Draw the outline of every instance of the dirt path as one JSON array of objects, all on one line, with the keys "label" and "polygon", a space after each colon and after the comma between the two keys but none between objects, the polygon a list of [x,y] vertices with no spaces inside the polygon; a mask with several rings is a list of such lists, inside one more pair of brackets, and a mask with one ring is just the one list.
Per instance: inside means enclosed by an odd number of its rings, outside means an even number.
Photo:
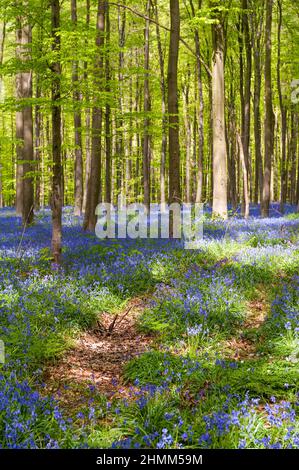
[{"label": "dirt path", "polygon": [[[114,318],[112,314],[102,313],[99,320],[101,326],[80,336],[75,345],[58,363],[50,366],[46,369],[44,378],[46,385],[45,391],[51,393],[69,406],[75,406],[77,399],[79,402],[82,391],[82,385],[92,384],[100,394],[104,394],[108,399],[112,396],[126,396],[128,392],[127,388],[123,382],[123,370],[125,363],[149,349],[153,338],[137,331],[136,323],[138,318],[147,305],[147,298],[136,298],[131,300],[123,311],[119,313],[112,332],[107,332]],[[72,387],[66,388],[66,383]]]}]

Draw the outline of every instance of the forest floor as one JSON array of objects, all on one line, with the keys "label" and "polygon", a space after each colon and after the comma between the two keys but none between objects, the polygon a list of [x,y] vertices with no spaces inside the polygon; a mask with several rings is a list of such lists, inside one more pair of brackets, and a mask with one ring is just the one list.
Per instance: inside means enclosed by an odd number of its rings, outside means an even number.
[{"label": "forest floor", "polygon": [[270,219],[260,219],[254,206],[248,222],[236,217],[226,222],[214,221],[206,214],[202,246],[195,251],[184,250],[180,242],[121,240],[99,241],[93,235],[84,233],[69,209],[64,212],[64,262],[61,268],[53,270],[49,249],[50,229],[50,213],[46,210],[38,214],[35,225],[26,231],[20,250],[16,253],[16,233],[21,233],[20,222],[10,210],[3,210],[0,216],[1,240],[1,327],[0,336],[6,347],[6,364],[1,366],[0,385],[0,446],[12,448],[56,447],[183,448],[299,448],[298,392],[299,334],[299,221],[289,206],[286,217],[278,217],[275,205]]}]

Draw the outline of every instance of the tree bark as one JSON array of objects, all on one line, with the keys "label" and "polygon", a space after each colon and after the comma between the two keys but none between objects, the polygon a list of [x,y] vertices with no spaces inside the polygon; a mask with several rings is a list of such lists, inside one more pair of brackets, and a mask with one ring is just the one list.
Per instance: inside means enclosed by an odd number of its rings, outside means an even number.
[{"label": "tree bark", "polygon": [[271,194],[271,182],[272,162],[274,142],[274,117],[272,101],[272,71],[271,73],[272,43],[271,39],[272,27],[273,0],[266,0],[266,18],[265,41],[265,131],[264,136],[265,144],[265,163],[264,168],[263,191],[262,214],[263,217],[269,217],[270,202]]},{"label": "tree bark", "polygon": [[[34,159],[33,144],[33,121],[32,104],[26,104],[23,108],[23,135],[24,139],[23,154],[24,161],[23,166],[23,206],[22,215],[23,225],[30,224],[33,222],[34,214],[34,195],[33,172],[33,166],[32,164]],[[29,65],[25,63],[31,60],[31,53],[30,53],[32,38],[32,32],[31,25],[27,22],[23,27],[22,40],[24,51],[24,61],[26,68],[22,75],[22,92],[24,100],[28,100],[32,99],[32,71]]]},{"label": "tree bark", "polygon": [[[91,115],[90,108],[87,108],[85,114],[85,126],[86,130],[85,145],[85,153],[86,151],[85,167],[84,188],[83,195],[83,211],[85,215],[87,204],[87,197],[88,183],[90,175],[91,159],[91,144],[90,129]],[[90,94],[88,88],[88,70],[87,72],[88,65],[86,61],[84,63],[84,75],[83,73],[85,83],[87,83],[87,90],[85,95],[85,99],[89,102]],[[86,0],[86,24],[87,30],[89,30],[90,24],[90,0]],[[88,46],[88,40],[85,40],[85,45],[87,49]]]},{"label": "tree bark", "polygon": [[[92,112],[92,138],[91,161],[90,174],[88,183],[86,209],[83,226],[84,230],[94,231],[95,229],[97,219],[96,216],[96,208],[98,204],[101,190],[101,143],[102,121],[102,109],[98,103],[98,98],[96,95],[94,99],[94,104]],[[105,24],[105,0],[99,0],[98,3],[96,30],[96,47],[97,49],[95,63],[94,82],[96,85],[98,91],[105,89],[103,82],[104,75],[103,72],[103,52]]]},{"label": "tree bark", "polygon": [[148,214],[150,210],[150,197],[151,193],[150,182],[150,139],[149,132],[150,120],[149,116],[150,108],[150,100],[149,77],[150,44],[149,42],[150,38],[150,13],[151,1],[147,0],[146,5],[146,14],[147,18],[144,33],[144,68],[145,72],[144,79],[144,105],[143,109],[145,118],[144,119],[143,151],[143,179],[144,201],[145,208]]},{"label": "tree bark", "polygon": [[[4,53],[4,49],[6,33],[6,21],[4,20],[1,31],[0,40],[0,67],[1,67],[3,63]],[[0,208],[3,208],[4,204],[3,187],[2,163],[0,163]],[[0,72],[0,79],[2,82],[2,76]],[[0,93],[1,91],[1,86],[2,84],[0,82]],[[1,150],[1,145],[0,147],[0,152]]]},{"label": "tree bark", "polygon": [[[228,162],[229,190],[229,195],[230,201],[232,205],[233,210],[235,211],[237,207],[237,193],[236,170],[237,151],[236,133],[237,135],[236,126],[235,96],[233,84],[233,80],[231,78],[230,93],[230,98],[228,114],[228,140],[229,144],[228,149]],[[233,67],[230,73],[234,73]]]},{"label": "tree bark", "polygon": [[284,213],[284,206],[286,202],[287,177],[286,166],[286,156],[287,134],[287,108],[285,104],[285,96],[283,96],[281,82],[281,43],[282,21],[282,1],[278,0],[278,10],[279,14],[278,29],[278,46],[277,69],[277,83],[281,115],[281,181],[280,204],[280,209],[281,213]]},{"label": "tree bark", "polygon": [[244,153],[243,144],[241,137],[239,133],[237,133],[237,140],[239,148],[240,158],[242,167],[243,177],[243,185],[244,205],[244,212],[243,214],[245,218],[249,218],[249,201],[250,201],[249,197],[248,178],[246,162]]},{"label": "tree bark", "polygon": [[[82,212],[83,198],[83,162],[82,139],[82,121],[80,105],[81,99],[81,94],[79,90],[79,64],[77,60],[73,60],[73,65],[72,76],[73,90],[74,112],[73,120],[74,118],[75,158],[75,162],[74,177],[75,181],[74,214],[76,216],[81,216]],[[77,34],[77,0],[71,0],[71,18],[75,34]],[[76,48],[77,39],[74,43]]]},{"label": "tree bark", "polygon": [[169,132],[169,203],[181,202],[180,168],[180,155],[179,132],[178,95],[178,66],[179,50],[180,28],[180,13],[179,0],[170,0],[170,14],[171,26],[169,52],[168,71],[168,98]]},{"label": "tree bark", "polygon": [[[18,72],[16,76],[16,96],[18,103],[16,114],[16,137],[17,141],[16,146],[16,213],[18,216],[22,216],[23,208],[23,159],[24,161],[23,152],[23,143],[24,137],[23,130],[23,113],[22,106],[20,102],[23,96],[22,85],[23,85],[22,72]],[[22,51],[22,19],[19,17],[17,17],[16,36],[16,58],[21,61]]]},{"label": "tree bark", "polygon": [[[203,187],[203,172],[204,150],[204,101],[203,92],[202,71],[201,54],[201,50],[199,34],[197,28],[194,33],[195,48],[196,54],[196,66],[197,78],[198,96],[199,102],[198,125],[199,145],[198,152],[197,175],[196,202],[200,203],[202,199]],[[192,0],[189,0],[192,13],[194,18],[196,14],[193,2]],[[200,10],[202,6],[202,0],[198,0],[198,9]]]},{"label": "tree bark", "polygon": [[249,152],[250,148],[250,135],[251,113],[251,108],[250,104],[251,98],[251,86],[252,64],[252,47],[249,24],[248,0],[243,0],[242,9],[243,7],[243,17],[244,39],[245,44],[246,66],[245,75],[244,98],[244,119],[242,141],[243,143],[244,157],[246,168],[246,172],[248,180],[247,185],[247,189],[248,193],[246,196],[244,193],[244,207],[243,212],[246,218],[245,212],[249,210],[246,206],[246,200],[248,200],[250,190],[250,186],[249,181],[251,180],[250,175],[250,156]]},{"label": "tree bark", "polygon": [[263,174],[263,160],[261,146],[262,146],[261,127],[261,113],[260,109],[261,91],[261,40],[263,20],[263,14],[258,17],[256,13],[255,17],[254,42],[254,127],[255,149],[255,192],[254,199],[255,203],[262,202]]},{"label": "tree bark", "polygon": [[61,261],[62,239],[62,173],[61,150],[61,106],[60,102],[61,96],[61,72],[60,53],[61,49],[60,36],[60,7],[59,0],[51,0],[51,15],[52,37],[52,47],[55,57],[51,67],[52,71],[52,149],[53,169],[52,192],[52,199],[51,203],[52,209],[52,251],[54,262],[58,265]]},{"label": "tree bark", "polygon": [[33,125],[32,104],[27,102],[32,98],[32,72],[30,64],[31,56],[32,29],[28,19],[24,17],[17,18],[17,57],[21,63],[22,72],[17,75],[16,83],[18,104],[18,109],[16,115],[16,136],[19,141],[17,145],[17,191],[16,210],[18,215],[22,215],[22,220],[24,226],[33,222],[34,214],[33,208],[34,202],[33,168],[32,164],[34,159],[33,146]]},{"label": "tree bark", "polygon": [[187,203],[191,202],[192,187],[191,174],[191,149],[192,141],[191,124],[189,114],[189,108],[190,102],[189,98],[190,88],[190,82],[191,74],[189,64],[187,65],[188,70],[185,83],[183,87],[184,101],[184,118],[186,141],[185,143],[186,147],[186,164],[185,169],[186,167],[185,188],[185,199]]},{"label": "tree bark", "polygon": [[162,46],[161,36],[159,24],[159,17],[158,13],[157,0],[155,0],[155,12],[156,28],[156,32],[158,47],[159,58],[160,72],[160,83],[162,103],[162,136],[161,151],[160,174],[160,199],[161,207],[162,211],[165,210],[166,198],[166,169],[167,147],[167,116],[166,111],[167,103],[167,96],[165,74],[165,63]]},{"label": "tree bark", "polygon": [[[106,146],[105,151],[106,151],[105,166],[105,202],[111,203],[111,177],[112,179],[111,170],[112,142],[111,127],[111,107],[108,99],[106,106],[105,115],[105,142]],[[109,4],[107,1],[106,8],[106,42],[107,46],[105,68],[106,66],[106,91],[109,96],[111,89],[110,84],[111,78],[110,55],[110,36],[111,32],[110,21],[110,15]]]},{"label": "tree bark", "polygon": [[[213,121],[213,215],[226,219],[228,215],[227,204],[227,153],[225,131],[225,104],[224,81],[224,24],[221,12],[215,11],[217,22],[212,25],[213,48],[212,69],[212,99]],[[220,2],[217,2],[217,6],[220,6]]]},{"label": "tree bark", "polygon": [[124,138],[124,125],[123,110],[124,106],[123,104],[124,98],[123,94],[124,70],[124,49],[126,37],[126,10],[118,6],[118,32],[119,40],[118,38],[119,51],[118,74],[118,107],[116,119],[116,178],[117,194],[123,201],[123,165],[125,157]]},{"label": "tree bark", "polygon": [[290,153],[291,171],[290,184],[291,182],[290,189],[290,201],[293,206],[297,203],[296,196],[296,181],[297,161],[297,157],[298,135],[298,115],[295,109],[292,109],[291,116],[291,132]]}]

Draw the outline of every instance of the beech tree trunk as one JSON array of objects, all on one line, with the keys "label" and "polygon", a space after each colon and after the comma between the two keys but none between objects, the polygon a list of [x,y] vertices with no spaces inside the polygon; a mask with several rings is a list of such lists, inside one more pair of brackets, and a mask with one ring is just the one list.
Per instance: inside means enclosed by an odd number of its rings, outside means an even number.
[{"label": "beech tree trunk", "polygon": [[[116,177],[117,195],[122,197],[123,201],[123,170],[122,172],[125,157],[124,138],[124,120],[123,116],[124,100],[123,92],[124,72],[124,49],[126,38],[126,10],[118,6],[118,18],[119,52],[118,75],[118,107],[116,119]],[[125,1],[123,5],[127,5]]]},{"label": "beech tree trunk", "polygon": [[249,218],[249,203],[250,199],[249,198],[248,177],[246,162],[244,152],[243,146],[243,142],[239,133],[237,133],[237,140],[239,148],[240,158],[242,167],[243,177],[243,184],[244,206],[244,212],[243,214],[245,218]]},{"label": "beech tree trunk", "polygon": [[291,172],[290,177],[290,201],[294,206],[297,202],[296,197],[296,181],[297,161],[297,157],[298,135],[298,115],[295,109],[292,109],[291,116],[291,131],[290,154]]},{"label": "beech tree trunk", "polygon": [[260,109],[261,93],[261,83],[262,79],[261,66],[261,41],[263,21],[263,14],[259,17],[255,16],[254,22],[255,26],[253,38],[254,36],[254,127],[255,149],[255,192],[254,199],[255,203],[262,202],[263,174],[263,161],[261,147],[262,147],[261,126],[261,113]]},{"label": "beech tree trunk", "polygon": [[[0,36],[0,67],[2,66],[4,54],[4,49],[6,33],[6,21],[4,21],[2,25]],[[3,187],[3,183],[2,176],[3,178],[2,171],[2,163],[0,163],[0,208],[3,208],[4,204]],[[0,79],[2,82],[2,76],[0,72]],[[0,152],[1,150],[1,145],[0,147]],[[0,83],[0,88],[1,88],[1,84]],[[1,93],[1,89],[0,90]]]},{"label": "beech tree trunk", "polygon": [[[80,106],[81,98],[81,94],[79,90],[79,64],[77,60],[73,60],[73,65],[72,78],[73,86],[74,114],[75,160],[75,167],[74,176],[75,188],[74,215],[79,217],[82,213],[83,197],[83,163],[82,140],[82,122]],[[71,0],[71,17],[75,34],[77,34],[77,0]]]},{"label": "beech tree trunk", "polygon": [[[24,140],[23,153],[24,162],[23,165],[23,202],[22,215],[23,225],[30,224],[33,222],[34,214],[34,195],[33,172],[33,166],[32,164],[34,159],[33,144],[33,121],[32,104],[27,104],[23,108],[23,136]],[[24,100],[28,100],[32,99],[32,71],[26,63],[30,61],[31,56],[30,51],[32,39],[32,32],[30,24],[25,24],[23,28],[22,37],[22,41],[24,49],[24,60],[26,68],[22,75],[22,92]]]},{"label": "beech tree trunk", "polygon": [[170,0],[170,14],[171,26],[169,52],[168,71],[168,98],[169,132],[169,203],[177,202],[181,203],[180,167],[180,155],[179,132],[178,96],[178,67],[179,49],[180,27],[180,13],[179,0]]},{"label": "beech tree trunk", "polygon": [[150,197],[151,193],[150,186],[150,139],[149,132],[150,120],[149,116],[150,108],[150,100],[149,77],[150,42],[149,44],[150,36],[150,11],[151,1],[147,0],[146,7],[146,14],[147,18],[145,27],[144,36],[145,41],[144,44],[144,68],[145,72],[144,81],[144,117],[145,115],[144,122],[143,149],[143,179],[144,201],[145,208],[148,214],[150,210]]},{"label": "beech tree trunk", "polygon": [[[22,72],[18,72],[16,76],[16,96],[18,103],[16,113],[16,140],[17,138],[16,150],[16,212],[18,216],[22,216],[23,208],[23,143],[24,137],[23,130],[23,113],[22,106],[20,102],[23,96],[22,85],[23,87],[22,78]],[[22,28],[21,19],[20,17],[17,18],[16,37],[16,58],[21,61],[22,53]]]},{"label": "beech tree trunk", "polygon": [[186,82],[183,88],[184,100],[184,118],[186,141],[185,139],[186,155],[186,164],[185,169],[186,167],[185,186],[185,199],[187,203],[191,202],[192,187],[191,172],[191,151],[192,139],[191,124],[189,114],[189,107],[190,101],[189,103],[190,83],[190,69],[188,63],[188,70],[186,78]]},{"label": "beech tree trunk", "polygon": [[19,17],[17,21],[17,57],[22,63],[22,72],[17,75],[16,83],[18,104],[18,109],[16,115],[16,137],[19,141],[17,144],[17,189],[16,210],[18,215],[22,215],[22,221],[24,226],[33,222],[34,214],[34,196],[33,173],[33,168],[32,164],[34,159],[33,146],[33,124],[32,105],[21,101],[25,100],[27,101],[32,98],[32,72],[30,64],[31,53],[32,31],[31,26],[25,18]]},{"label": "beech tree trunk", "polygon": [[[94,231],[95,229],[97,219],[96,214],[96,208],[99,202],[101,187],[101,143],[102,121],[102,109],[98,103],[98,97],[95,95],[95,101],[92,112],[92,141],[90,174],[88,184],[87,193],[86,208],[83,226],[84,230]],[[103,52],[105,24],[105,0],[99,0],[98,3],[96,29],[97,33],[96,38],[96,46],[97,48],[95,64],[94,80],[99,91],[103,90]]]},{"label": "beech tree trunk", "polygon": [[287,109],[285,103],[286,97],[282,94],[281,77],[281,43],[282,21],[282,1],[278,0],[279,21],[278,22],[278,49],[277,72],[277,83],[281,115],[281,181],[280,204],[280,209],[283,214],[284,212],[284,206],[286,202],[287,190],[287,176],[286,159],[287,137]]},{"label": "beech tree trunk", "polygon": [[247,189],[248,193],[247,196],[244,192],[244,205],[243,214],[246,218],[249,214],[246,213],[250,210],[246,206],[246,202],[249,198],[250,188],[250,157],[249,153],[250,147],[250,135],[251,113],[251,109],[250,105],[251,99],[251,85],[252,63],[252,47],[249,23],[248,0],[243,0],[243,17],[244,39],[245,44],[246,66],[245,74],[244,95],[244,117],[242,141],[243,145],[244,157],[246,168],[247,180]]},{"label": "beech tree trunk", "polygon": [[[198,144],[199,146],[198,151],[197,174],[196,201],[198,203],[200,203],[202,199],[203,187],[203,172],[204,150],[204,103],[203,90],[202,75],[201,52],[199,33],[198,30],[195,30],[194,37],[195,42],[196,60],[197,85],[198,89],[199,108],[198,117],[198,133],[199,139]],[[197,16],[196,15],[193,0],[189,0],[192,13],[193,17]],[[198,0],[198,9],[200,10],[202,6],[202,0]]]},{"label": "beech tree trunk", "polygon": [[[91,142],[90,131],[91,115],[90,108],[87,108],[85,114],[85,125],[86,129],[85,146],[86,157],[85,162],[85,175],[84,180],[83,203],[83,211],[85,215],[87,203],[87,195],[88,183],[90,175],[91,157]],[[90,0],[86,0],[86,24],[87,30],[89,30],[90,24]],[[84,63],[84,79],[85,83],[88,83],[88,73],[87,69],[88,65],[86,61]],[[89,102],[90,96],[88,88],[85,95],[85,99]],[[88,46],[88,40],[85,41],[86,49]]]},{"label": "beech tree trunk", "polygon": [[52,73],[52,149],[53,169],[52,192],[51,204],[52,210],[52,252],[54,261],[57,265],[61,262],[62,224],[62,206],[63,202],[62,195],[62,170],[61,147],[61,106],[60,102],[61,96],[61,87],[60,83],[61,77],[60,51],[61,47],[60,40],[60,5],[59,0],[51,0],[51,14],[52,36],[52,48],[55,55],[55,60],[51,65]]},{"label": "beech tree trunk", "polygon": [[166,110],[167,94],[166,90],[165,69],[165,64],[162,46],[161,36],[159,24],[159,17],[158,13],[157,0],[155,0],[155,9],[156,31],[158,45],[158,49],[160,69],[160,83],[162,103],[162,136],[161,151],[160,174],[160,200],[162,211],[165,209],[166,199],[166,168],[167,146],[167,117]]},{"label": "beech tree trunk", "polygon": [[[109,100],[106,105],[105,116],[105,143],[106,147],[105,149],[106,153],[105,166],[105,202],[111,203],[111,177],[112,179],[111,170],[112,141],[111,128],[111,108]],[[108,95],[111,91],[110,82],[111,78],[110,61],[110,53],[109,49],[106,53],[106,60],[105,64],[106,70],[106,91]],[[106,8],[106,42],[109,47],[110,43],[110,35],[111,31],[110,24],[110,15],[109,4],[107,1]]]}]

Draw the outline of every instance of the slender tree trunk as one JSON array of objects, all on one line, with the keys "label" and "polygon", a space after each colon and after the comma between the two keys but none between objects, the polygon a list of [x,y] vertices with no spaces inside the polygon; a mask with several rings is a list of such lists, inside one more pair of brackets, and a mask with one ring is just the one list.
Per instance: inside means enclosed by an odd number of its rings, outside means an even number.
[{"label": "slender tree trunk", "polygon": [[[32,104],[27,104],[23,108],[23,134],[24,140],[23,155],[24,159],[23,168],[23,209],[22,213],[23,225],[32,223],[34,216],[34,199],[33,168],[32,164],[34,159],[33,144],[33,121]],[[29,65],[25,64],[31,60],[31,53],[30,53],[32,38],[32,32],[31,27],[28,23],[23,26],[22,41],[24,48],[23,55],[24,53],[24,61],[26,68],[22,75],[22,92],[24,100],[28,100],[32,99],[32,71]]]},{"label": "slender tree trunk", "polygon": [[52,199],[51,203],[52,209],[52,251],[54,262],[58,264],[61,262],[62,238],[62,173],[61,150],[61,106],[60,102],[61,96],[61,75],[60,52],[61,48],[60,39],[60,5],[59,0],[51,0],[52,45],[53,52],[55,53],[55,60],[52,64],[52,147],[53,169],[52,194]]},{"label": "slender tree trunk", "polygon": [[[92,139],[91,160],[90,175],[88,184],[86,209],[83,226],[85,230],[94,231],[96,223],[96,208],[99,202],[101,190],[101,144],[102,122],[102,109],[99,105],[97,95],[94,99],[95,101],[92,112]],[[96,28],[96,48],[97,48],[95,64],[94,81],[99,91],[104,89],[103,79],[104,75],[103,70],[103,53],[105,22],[105,0],[98,0],[98,4]]]},{"label": "slender tree trunk", "polygon": [[144,34],[145,41],[144,46],[144,67],[145,71],[144,82],[144,124],[143,147],[143,179],[144,201],[145,208],[148,214],[150,210],[150,197],[151,193],[150,182],[150,138],[149,133],[150,119],[149,120],[150,105],[149,73],[150,47],[150,13],[151,1],[147,0],[146,5],[146,15],[147,17]]},{"label": "slender tree trunk", "polygon": [[[75,165],[74,178],[75,180],[74,215],[79,217],[82,213],[83,197],[83,163],[82,140],[82,121],[80,105],[81,99],[81,94],[79,90],[79,64],[77,60],[73,60],[73,65],[72,75],[73,89],[74,113],[75,153]],[[77,35],[77,0],[71,0],[71,17],[74,31]],[[75,44],[76,46],[77,41],[76,39]]]},{"label": "slender tree trunk", "polygon": [[[22,216],[23,208],[23,159],[24,161],[23,152],[24,131],[23,124],[23,114],[22,105],[20,102],[23,96],[22,84],[23,86],[22,72],[18,72],[16,76],[16,96],[18,103],[16,114],[16,140],[17,138],[16,150],[16,212],[18,216]],[[22,20],[19,16],[17,19],[16,36],[16,58],[21,61],[22,51]]]},{"label": "slender tree trunk", "polygon": [[[35,187],[35,209],[38,210],[40,209],[41,192],[41,179],[40,175],[41,171],[41,153],[42,143],[41,135],[42,127],[42,115],[40,105],[36,103],[35,110],[35,156],[34,154],[35,161],[35,167],[36,173],[35,182],[36,180]],[[38,76],[36,79],[36,98],[38,101],[41,97],[41,90],[39,78]]]},{"label": "slender tree trunk", "polygon": [[246,163],[243,147],[243,143],[241,137],[239,133],[237,133],[237,140],[239,148],[240,158],[242,167],[243,175],[243,185],[244,205],[244,212],[243,214],[245,218],[249,218],[249,194],[248,181],[248,177]]},{"label": "slender tree trunk", "polygon": [[184,100],[184,118],[186,141],[186,169],[185,188],[185,192],[186,202],[189,203],[191,202],[192,187],[191,174],[191,149],[192,141],[191,126],[189,114],[189,105],[190,81],[191,75],[189,65],[188,66],[188,71],[185,84],[183,88]]},{"label": "slender tree trunk", "polygon": [[[0,67],[2,66],[3,62],[4,53],[4,49],[6,33],[6,22],[4,21],[2,26],[0,38]],[[2,163],[0,163],[0,208],[3,208],[4,204],[3,190],[3,186]],[[0,94],[1,92],[1,88],[2,76],[0,72],[0,74]],[[0,153],[1,151],[1,144],[0,146]]]},{"label": "slender tree trunk", "polygon": [[283,96],[281,82],[281,43],[282,21],[282,1],[278,0],[278,10],[279,14],[278,29],[278,49],[277,72],[277,83],[281,115],[281,181],[280,204],[280,209],[283,214],[284,212],[284,206],[286,202],[286,187],[287,183],[286,178],[286,155],[287,133],[287,109],[285,105],[285,97]]},{"label": "slender tree trunk", "polygon": [[271,64],[272,44],[271,40],[272,26],[273,0],[266,0],[266,18],[265,41],[265,131],[264,135],[265,141],[265,161],[263,185],[263,192],[262,215],[264,217],[269,217],[271,190],[271,183],[272,161],[274,141],[274,117],[272,101],[272,81]]},{"label": "slender tree trunk", "polygon": [[[87,108],[85,114],[85,128],[86,128],[85,147],[86,156],[85,163],[85,176],[84,180],[83,203],[83,211],[85,215],[87,203],[87,197],[88,183],[90,175],[91,159],[91,144],[90,131],[91,115],[90,108]],[[88,74],[87,69],[88,65],[86,61],[84,63],[84,71],[83,78],[84,76],[84,81],[87,85],[87,89],[85,98],[88,102],[90,98],[88,88]],[[86,26],[88,31],[90,26],[90,0],[86,0]],[[88,40],[86,40],[85,43],[86,49],[88,46]]]},{"label": "slender tree trunk", "polygon": [[298,115],[293,108],[291,115],[291,138],[290,149],[291,171],[291,176],[290,180],[291,184],[290,189],[290,201],[294,206],[297,202],[296,197],[296,181],[297,161],[297,157],[298,135]]},{"label": "slender tree trunk", "polygon": [[158,13],[157,0],[155,0],[155,9],[156,31],[158,46],[159,59],[160,71],[160,83],[162,102],[162,134],[161,153],[160,176],[160,198],[161,208],[163,212],[165,210],[166,198],[166,168],[167,146],[167,117],[166,110],[167,94],[166,90],[165,69],[165,63],[162,46],[161,36],[159,24],[159,17]]},{"label": "slender tree trunk", "polygon": [[255,194],[254,198],[256,205],[260,199],[262,203],[263,174],[263,161],[261,148],[262,144],[261,131],[261,113],[260,109],[261,91],[261,40],[263,20],[262,14],[260,17],[255,17],[254,44],[254,127],[255,149]]},{"label": "slender tree trunk", "polygon": [[[246,169],[248,181],[247,188],[248,186],[248,196],[244,195],[245,202],[249,196],[250,190],[250,186],[249,181],[251,181],[250,174],[250,136],[251,114],[251,108],[250,104],[251,100],[251,86],[252,64],[252,45],[249,24],[248,0],[243,0],[243,11],[244,33],[245,46],[246,62],[245,81],[244,100],[244,133],[242,137]],[[245,212],[247,209],[245,207]]]},{"label": "slender tree trunk", "polygon": [[[198,154],[197,182],[196,195],[196,202],[200,203],[202,199],[203,187],[203,172],[204,150],[204,105],[203,88],[202,75],[201,52],[199,33],[198,30],[195,30],[194,37],[195,42],[196,58],[196,62],[197,82],[199,103],[198,124],[199,145]],[[194,5],[192,0],[189,0],[192,12],[193,17],[197,16],[196,15]],[[200,10],[202,6],[202,0],[198,0],[198,9]]]},{"label": "slender tree trunk", "polygon": [[[124,141],[124,121],[123,114],[124,102],[123,104],[124,96],[123,84],[124,80],[124,49],[126,37],[126,10],[119,7],[118,10],[118,20],[119,50],[118,77],[118,106],[116,122],[116,177],[117,195],[123,199],[123,165],[125,156]],[[123,2],[125,6],[127,2]]]},{"label": "slender tree trunk", "polygon": [[32,34],[31,26],[26,18],[17,18],[17,57],[22,63],[22,72],[17,75],[16,83],[17,91],[17,99],[20,100],[18,105],[19,107],[16,114],[16,136],[19,141],[17,145],[17,193],[16,210],[18,215],[22,215],[23,225],[32,223],[34,216],[33,208],[34,202],[34,188],[32,175],[33,171],[32,163],[34,159],[33,148],[33,126],[32,105],[27,102],[32,98],[32,71],[30,66]]},{"label": "slender tree trunk", "polygon": [[213,214],[226,219],[228,215],[227,206],[227,155],[225,131],[225,104],[224,81],[224,27],[223,20],[220,13],[215,10],[218,22],[212,25],[213,47],[212,70],[212,97],[213,119]]},{"label": "slender tree trunk", "polygon": [[[105,173],[105,202],[111,203],[111,157],[112,153],[111,116],[111,107],[108,99],[106,106],[105,115],[105,142],[106,146]],[[110,83],[111,79],[110,58],[110,35],[111,31],[110,24],[110,15],[109,4],[107,1],[106,8],[106,42],[107,46],[105,68],[106,66],[106,91],[109,96],[111,90]]]},{"label": "slender tree trunk", "polygon": [[230,144],[230,152],[228,152],[228,157],[229,169],[228,173],[229,177],[230,199],[234,211],[237,207],[237,200],[236,177],[236,159],[237,155],[236,146],[236,124],[235,101],[235,95],[233,87],[233,81],[231,80],[230,98],[228,119],[229,137],[228,139]]},{"label": "slender tree trunk", "polygon": [[180,13],[179,0],[170,0],[170,12],[171,26],[169,51],[168,74],[168,103],[169,125],[169,203],[181,202],[180,169],[180,156],[179,133],[178,87],[178,67],[179,49],[180,27]]}]

